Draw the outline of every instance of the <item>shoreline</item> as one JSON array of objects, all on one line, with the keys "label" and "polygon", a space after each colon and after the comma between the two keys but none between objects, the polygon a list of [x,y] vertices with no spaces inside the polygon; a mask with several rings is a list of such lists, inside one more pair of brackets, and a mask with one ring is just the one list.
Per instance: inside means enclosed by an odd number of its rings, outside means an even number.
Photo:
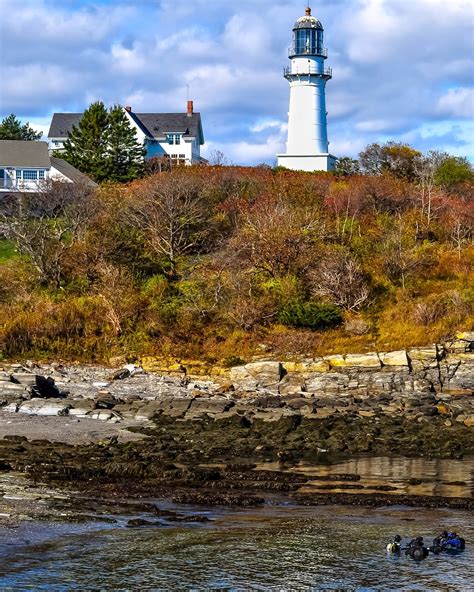
[{"label": "shoreline", "polygon": [[[0,373],[0,486],[19,473],[26,477],[13,487],[20,500],[37,495],[53,512],[65,503],[71,507],[85,498],[109,505],[120,500],[162,499],[182,504],[243,507],[261,505],[278,496],[287,502],[303,505],[350,505],[374,507],[397,505],[474,509],[472,475],[461,467],[474,464],[474,362],[473,341],[465,335],[442,353],[439,348],[384,354],[350,355],[290,364],[265,359],[231,369],[224,378],[192,377],[180,370],[177,375],[154,374],[132,364],[119,369],[85,366],[3,364]],[[4,493],[0,500],[0,522],[9,498]],[[331,474],[330,466],[339,467],[337,474]],[[41,483],[46,495],[34,488]]]}]

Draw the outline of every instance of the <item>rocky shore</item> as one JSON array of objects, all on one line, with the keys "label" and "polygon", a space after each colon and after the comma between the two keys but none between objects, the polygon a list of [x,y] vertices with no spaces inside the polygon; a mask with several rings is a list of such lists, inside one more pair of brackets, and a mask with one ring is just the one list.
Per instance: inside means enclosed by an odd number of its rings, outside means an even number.
[{"label": "rocky shore", "polygon": [[[317,491],[305,491],[306,475],[292,469],[301,461],[325,462],[333,456],[352,457],[357,455],[456,458],[474,454],[474,333],[465,333],[444,344],[407,351],[338,356],[298,361],[255,360],[230,369],[206,367],[205,373],[198,364],[182,362],[165,368],[162,361],[148,359],[116,369],[54,364],[3,364],[0,375],[0,486],[17,475],[26,476],[29,482],[89,497],[119,499],[136,496],[172,499],[177,502],[238,505],[259,504],[272,495],[286,495],[301,503],[353,503],[371,505],[394,503],[472,507],[472,498],[403,495],[382,484],[378,490],[359,484],[354,474],[330,481]],[[279,469],[265,470],[261,463],[279,462]]]}]

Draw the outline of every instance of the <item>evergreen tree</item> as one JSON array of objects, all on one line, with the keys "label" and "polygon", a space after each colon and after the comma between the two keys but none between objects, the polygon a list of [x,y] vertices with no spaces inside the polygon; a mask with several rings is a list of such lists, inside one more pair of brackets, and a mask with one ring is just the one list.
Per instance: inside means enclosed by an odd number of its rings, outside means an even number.
[{"label": "evergreen tree", "polygon": [[109,139],[109,116],[103,103],[99,101],[90,105],[79,122],[78,127],[74,126],[67,140],[64,144],[65,151],[62,156],[75,167],[98,182],[108,179],[109,169],[108,143]]},{"label": "evergreen tree", "polygon": [[142,174],[144,163],[145,150],[139,143],[137,138],[136,131],[131,125],[121,106],[117,105],[110,109],[109,114],[108,155],[108,180],[119,182],[127,182],[137,178]]},{"label": "evergreen tree", "polygon": [[23,125],[13,113],[4,118],[0,124],[0,140],[22,140],[33,141],[38,140],[42,137],[42,132],[37,132],[31,128],[28,122]]}]

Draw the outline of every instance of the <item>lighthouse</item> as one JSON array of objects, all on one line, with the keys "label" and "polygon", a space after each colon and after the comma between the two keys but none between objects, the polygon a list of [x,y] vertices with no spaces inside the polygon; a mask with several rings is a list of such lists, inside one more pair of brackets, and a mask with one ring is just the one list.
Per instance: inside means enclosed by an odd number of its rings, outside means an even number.
[{"label": "lighthouse", "polygon": [[327,117],[325,91],[327,81],[332,78],[332,70],[324,67],[327,53],[323,43],[324,30],[320,21],[311,14],[311,8],[307,7],[305,16],[298,19],[293,28],[293,41],[289,51],[291,66],[284,69],[284,76],[290,84],[290,103],[288,117],[288,137],[286,153],[277,155],[279,165],[293,170],[314,171],[329,171],[334,169],[336,158],[330,154],[327,129]]}]

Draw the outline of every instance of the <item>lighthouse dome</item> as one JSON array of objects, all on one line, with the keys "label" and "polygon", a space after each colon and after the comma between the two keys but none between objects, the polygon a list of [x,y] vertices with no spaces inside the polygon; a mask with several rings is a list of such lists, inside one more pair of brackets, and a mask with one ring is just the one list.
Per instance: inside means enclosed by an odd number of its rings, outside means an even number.
[{"label": "lighthouse dome", "polygon": [[312,29],[323,30],[323,27],[320,21],[315,17],[311,15],[311,8],[306,8],[306,14],[298,19],[295,23],[293,30],[304,29]]}]

